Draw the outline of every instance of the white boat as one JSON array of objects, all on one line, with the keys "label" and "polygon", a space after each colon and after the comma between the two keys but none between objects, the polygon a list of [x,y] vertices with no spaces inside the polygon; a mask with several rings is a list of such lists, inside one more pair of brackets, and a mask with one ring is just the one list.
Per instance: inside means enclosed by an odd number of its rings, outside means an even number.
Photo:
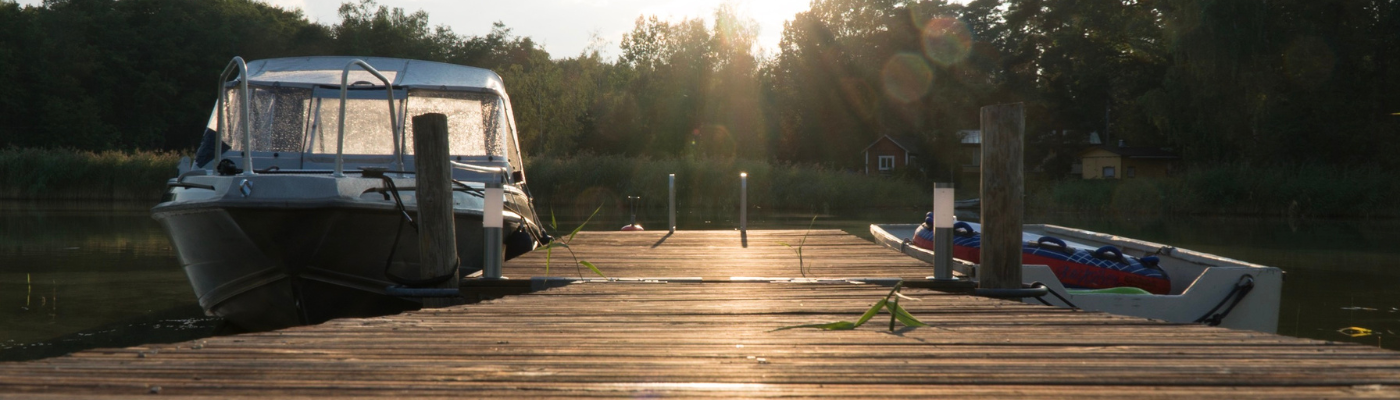
[{"label": "white boat", "polygon": [[252,330],[316,323],[339,317],[380,315],[420,308],[420,299],[397,296],[389,287],[424,286],[451,278],[418,276],[418,235],[410,218],[416,215],[412,117],[428,113],[447,114],[453,181],[453,214],[460,262],[456,274],[466,276],[482,269],[484,245],[483,218],[487,182],[501,183],[504,255],[507,259],[529,251],[549,240],[539,225],[528,191],[509,99],[499,75],[489,70],[441,63],[387,58],[312,57],[260,60],[247,63],[236,57],[219,81],[220,96],[200,153],[194,162],[182,161],[179,177],[169,180],[164,200],[151,211],[170,236],[173,248],[206,312]]},{"label": "white boat", "polygon": [[[1107,234],[1053,225],[1029,224],[1023,226],[1023,239],[1034,243],[1042,236],[1053,237],[1080,247],[1115,246],[1125,255],[1137,257],[1155,256],[1160,260],[1157,265],[1171,277],[1171,288],[1169,294],[1125,294],[1100,291],[1068,289],[1047,265],[1023,265],[1022,278],[1025,284],[1042,283],[1053,295],[1023,299],[1026,303],[1039,304],[1042,300],[1059,307],[1076,306],[1083,309],[1183,323],[1205,323],[1222,327],[1276,333],[1283,274],[1279,269],[1166,245]],[[920,224],[876,224],[869,227],[877,242],[932,264],[935,259],[934,251],[913,245],[913,239]],[[965,260],[953,259],[954,271],[966,279],[975,279],[978,266]]]}]

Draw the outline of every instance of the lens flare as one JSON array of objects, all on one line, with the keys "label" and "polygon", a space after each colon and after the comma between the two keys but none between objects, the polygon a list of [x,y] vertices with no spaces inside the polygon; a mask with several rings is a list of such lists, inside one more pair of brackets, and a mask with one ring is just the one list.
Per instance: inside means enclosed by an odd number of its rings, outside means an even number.
[{"label": "lens flare", "polygon": [[965,23],[955,18],[947,17],[938,17],[929,20],[924,26],[922,33],[922,43],[925,56],[930,60],[941,65],[950,65],[963,60],[968,54],[972,41],[970,30]]},{"label": "lens flare", "polygon": [[882,70],[882,78],[885,94],[891,98],[902,103],[912,102],[924,96],[929,91],[933,78],[933,73],[923,58],[914,53],[902,52],[891,57],[885,64]]}]

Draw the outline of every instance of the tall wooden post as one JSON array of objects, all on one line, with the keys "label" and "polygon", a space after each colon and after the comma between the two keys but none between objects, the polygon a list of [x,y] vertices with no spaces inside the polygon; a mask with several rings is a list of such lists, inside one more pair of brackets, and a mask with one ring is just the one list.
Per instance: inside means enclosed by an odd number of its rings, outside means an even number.
[{"label": "tall wooden post", "polygon": [[982,219],[981,246],[980,252],[981,264],[978,271],[979,288],[1006,289],[1020,288],[1022,284],[1022,268],[1023,167],[1024,107],[1021,103],[988,106],[981,108],[981,137],[982,141],[980,202]]},{"label": "tall wooden post", "polygon": [[420,276],[425,278],[453,274],[452,278],[438,287],[445,288],[458,288],[457,257],[449,149],[447,116],[439,113],[430,113],[412,117],[416,176],[416,195],[418,211],[420,263]]}]

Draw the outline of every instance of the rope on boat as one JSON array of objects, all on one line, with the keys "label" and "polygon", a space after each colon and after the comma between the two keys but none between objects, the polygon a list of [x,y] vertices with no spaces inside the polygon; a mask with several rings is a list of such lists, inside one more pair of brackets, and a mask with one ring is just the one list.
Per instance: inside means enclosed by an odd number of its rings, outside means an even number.
[{"label": "rope on boat", "polygon": [[[1198,323],[1204,323],[1209,326],[1217,326],[1221,324],[1223,320],[1245,297],[1255,287],[1253,277],[1249,275],[1244,275],[1237,283],[1226,297],[1212,309],[1195,321]],[[1223,311],[1217,314],[1216,311],[1226,304],[1227,302],[1231,303]]]},{"label": "rope on boat", "polygon": [[391,281],[410,288],[420,288],[438,285],[449,280],[458,273],[460,266],[460,254],[458,257],[453,270],[447,274],[440,276],[421,279],[414,279],[404,278],[393,274],[391,268],[403,230],[403,224],[406,220],[417,233],[419,228],[417,223],[409,214],[399,195],[399,190],[391,178],[381,173],[377,176],[385,182],[387,192],[391,194],[401,215],[394,239],[384,269],[384,276]]},{"label": "rope on boat", "polygon": [[[1057,292],[1051,289],[1043,283],[1037,281],[1029,285],[1034,288],[1044,288],[1047,292],[1055,297],[1074,310],[1078,310],[1082,309]],[[1054,306],[1042,298],[1045,296],[1037,296],[1036,299],[1043,304],[1049,306]]]}]

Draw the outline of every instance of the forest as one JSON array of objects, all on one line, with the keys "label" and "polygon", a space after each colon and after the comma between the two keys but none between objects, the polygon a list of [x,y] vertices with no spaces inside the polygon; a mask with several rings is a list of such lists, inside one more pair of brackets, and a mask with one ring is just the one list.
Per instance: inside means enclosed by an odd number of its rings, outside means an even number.
[{"label": "forest", "polygon": [[1400,0],[973,0],[968,2],[880,0],[818,0],[785,25],[777,49],[757,49],[757,23],[731,6],[721,6],[709,17],[675,20],[639,15],[632,30],[615,43],[599,38],[581,54],[550,54],[536,42],[497,22],[485,36],[464,35],[431,23],[427,13],[384,6],[369,0],[342,4],[337,25],[315,24],[300,13],[249,0],[50,0],[38,7],[0,1],[0,80],[8,86],[0,101],[0,148],[189,152],[196,144],[216,93],[215,77],[231,57],[262,58],[331,54],[414,58],[489,68],[502,75],[512,96],[524,150],[530,156],[561,157],[586,154],[628,157],[755,160],[855,170],[862,163],[860,149],[885,134],[917,138],[927,179],[951,174],[958,130],[977,129],[980,106],[1021,101],[1027,106],[1027,166],[1050,177],[1064,177],[1092,131],[1111,141],[1173,149],[1189,167],[1248,166],[1259,168],[1310,166],[1371,170],[1400,168],[1400,73]]}]

